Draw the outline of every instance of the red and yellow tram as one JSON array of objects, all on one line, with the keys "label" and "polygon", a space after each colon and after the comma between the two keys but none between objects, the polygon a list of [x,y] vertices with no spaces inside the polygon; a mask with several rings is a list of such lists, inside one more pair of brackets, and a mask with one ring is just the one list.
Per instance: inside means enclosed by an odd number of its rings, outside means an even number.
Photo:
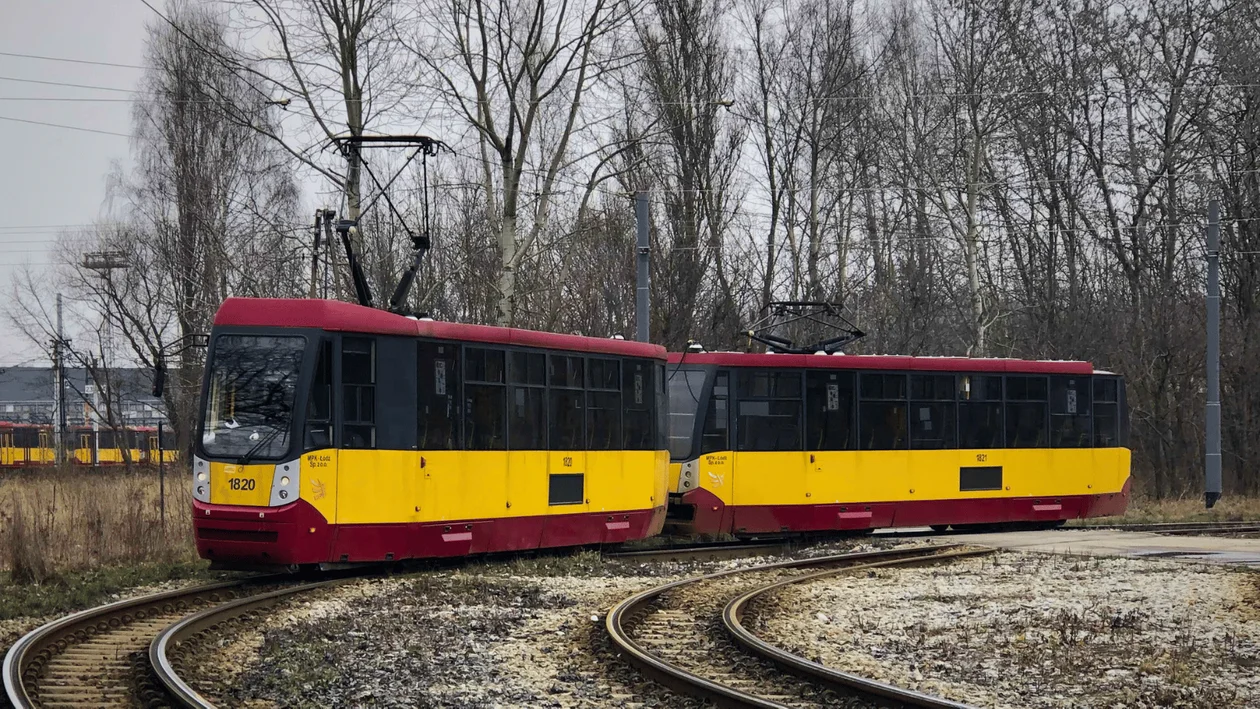
[{"label": "red and yellow tram", "polygon": [[670,354],[670,524],[698,533],[748,534],[916,526],[981,525],[1018,522],[1056,524],[1074,518],[1120,514],[1125,510],[1130,490],[1124,379],[1081,362],[881,356],[714,353]]},{"label": "red and yellow tram", "polygon": [[665,349],[642,343],[417,319],[336,301],[232,298],[219,308],[212,333],[193,474],[195,539],[200,555],[223,565],[323,565],[627,541],[657,534],[665,522],[669,457],[665,441]]},{"label": "red and yellow tram", "polygon": [[[163,433],[163,445],[159,446],[156,428],[150,427],[122,427],[116,432],[109,427],[73,426],[68,429],[64,437],[64,451],[68,462],[80,466],[158,465],[159,450],[167,463],[174,463],[179,457],[174,434],[168,430]],[[56,459],[54,443],[56,434],[52,425],[0,422],[0,468],[32,468],[54,466]]]}]

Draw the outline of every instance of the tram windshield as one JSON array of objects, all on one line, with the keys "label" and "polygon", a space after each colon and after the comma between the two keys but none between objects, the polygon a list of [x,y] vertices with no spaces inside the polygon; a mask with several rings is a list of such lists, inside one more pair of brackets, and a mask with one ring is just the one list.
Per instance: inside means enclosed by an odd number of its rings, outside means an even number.
[{"label": "tram windshield", "polygon": [[695,420],[705,381],[705,371],[699,370],[675,369],[670,373],[668,391],[669,423],[669,448],[672,460],[684,460],[691,454]]},{"label": "tram windshield", "polygon": [[305,338],[300,336],[221,335],[215,339],[210,361],[210,384],[203,414],[202,442],[206,455],[218,457],[234,457],[245,463],[255,459],[276,459],[285,454],[290,445],[295,393],[305,347]]}]

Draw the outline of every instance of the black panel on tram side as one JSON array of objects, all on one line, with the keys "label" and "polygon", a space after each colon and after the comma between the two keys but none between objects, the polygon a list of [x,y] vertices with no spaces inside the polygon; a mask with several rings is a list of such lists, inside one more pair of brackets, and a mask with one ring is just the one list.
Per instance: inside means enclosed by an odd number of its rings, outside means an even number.
[{"label": "black panel on tram side", "polygon": [[730,450],[731,408],[729,404],[731,398],[730,383],[730,373],[726,370],[720,370],[714,373],[711,383],[700,400],[704,407],[702,417],[700,443],[700,454]]},{"label": "black panel on tram side", "polygon": [[580,504],[584,502],[584,475],[580,473],[549,474],[549,492],[548,499],[549,505],[561,505]]},{"label": "black panel on tram side", "polygon": [[838,450],[851,450],[856,448],[857,432],[855,412],[856,406],[856,379],[854,371],[836,370],[811,370],[806,372],[805,417],[805,449],[813,451]]},{"label": "black panel on tram side", "polygon": [[505,450],[507,446],[506,365],[506,351],[499,349],[465,346],[463,351],[464,361],[463,393],[464,397],[464,445],[467,450]]},{"label": "black panel on tram side", "polygon": [[957,434],[955,388],[955,375],[951,374],[910,374],[910,441],[912,449],[957,449]]},{"label": "black panel on tram side", "polygon": [[351,449],[376,449],[377,423],[376,389],[377,373],[377,351],[375,337],[342,336],[340,365],[341,381],[341,447]]},{"label": "black panel on tram side", "polygon": [[907,375],[903,373],[861,372],[859,376],[859,448],[866,450],[885,450],[906,449],[908,445],[908,426]]},{"label": "black panel on tram side", "polygon": [[1008,448],[1043,448],[1050,447],[1047,410],[1049,393],[1047,377],[1043,375],[1008,375],[1006,379],[1006,443]]},{"label": "black panel on tram side", "polygon": [[1050,377],[1050,446],[1054,448],[1077,448],[1093,446],[1092,418],[1091,413],[1092,389],[1092,377],[1087,375],[1056,375]]},{"label": "black panel on tram side", "polygon": [[960,491],[994,491],[1003,489],[1003,468],[999,466],[980,466],[972,467],[964,466],[959,468],[960,474],[960,480],[959,487]]},{"label": "black panel on tram side", "polygon": [[377,374],[376,399],[376,447],[380,449],[397,450],[417,450],[416,398],[418,394],[415,338],[391,337],[382,336],[376,339]]},{"label": "black panel on tram side", "polygon": [[459,343],[420,340],[417,344],[416,366],[417,386],[416,413],[417,435],[417,446],[419,450],[457,450],[463,447],[460,436],[462,417],[460,386],[461,379],[459,354],[460,347]]},{"label": "black panel on tram side", "polygon": [[737,436],[736,449],[742,451],[776,451],[801,449],[802,380],[803,371],[798,369],[772,370],[741,369],[735,371],[737,407],[736,430]]}]

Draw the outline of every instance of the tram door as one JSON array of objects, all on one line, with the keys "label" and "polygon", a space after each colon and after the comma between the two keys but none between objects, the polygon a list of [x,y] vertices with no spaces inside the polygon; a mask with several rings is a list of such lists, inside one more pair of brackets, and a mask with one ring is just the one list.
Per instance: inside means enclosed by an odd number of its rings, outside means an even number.
[{"label": "tram door", "polygon": [[820,505],[861,499],[855,487],[857,483],[852,463],[856,459],[851,451],[856,447],[855,404],[855,384],[853,371],[810,371],[806,373],[805,412],[805,449],[808,453],[806,488]]},{"label": "tram door", "polygon": [[54,457],[54,452],[52,451],[51,436],[49,432],[45,431],[40,431],[38,436],[39,452],[38,462],[42,463],[51,462]]},{"label": "tram door", "polygon": [[92,434],[88,433],[80,434],[80,441],[79,448],[81,452],[80,457],[81,462],[88,464],[96,464],[96,453],[95,448],[92,444]]},{"label": "tram door", "polygon": [[0,434],[0,465],[13,465],[16,461],[16,450],[14,447],[14,437],[13,433]]}]

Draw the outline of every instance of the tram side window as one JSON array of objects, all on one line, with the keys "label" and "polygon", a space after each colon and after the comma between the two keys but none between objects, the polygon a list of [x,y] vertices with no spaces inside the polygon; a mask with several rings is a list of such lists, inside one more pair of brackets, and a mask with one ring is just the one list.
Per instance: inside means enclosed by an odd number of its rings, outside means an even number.
[{"label": "tram side window", "polygon": [[583,371],[583,357],[552,354],[548,356],[549,362],[549,411],[550,447],[554,450],[578,450],[583,447],[585,414],[584,410]]},{"label": "tram side window", "polygon": [[1048,444],[1047,400],[1048,396],[1047,378],[1043,376],[1007,376],[1006,381],[1006,442],[1008,448],[1045,448]]},{"label": "tram side window", "polygon": [[668,433],[668,428],[670,420],[670,410],[669,399],[666,393],[666,385],[665,366],[661,364],[656,364],[653,369],[655,383],[653,400],[655,427],[654,450],[666,450],[670,448],[670,443]]},{"label": "tram side window", "polygon": [[1117,447],[1122,445],[1119,434],[1119,379],[1114,377],[1097,376],[1093,378],[1093,447]]},{"label": "tram side window", "polygon": [[1051,447],[1064,448],[1091,447],[1092,443],[1091,410],[1091,378],[1086,376],[1056,376],[1051,378],[1050,397],[1050,409]]},{"label": "tram side window", "polygon": [[369,338],[344,337],[342,341],[341,369],[343,390],[343,426],[342,447],[359,449],[375,447],[375,341]]},{"label": "tram side window", "polygon": [[666,377],[668,389],[668,447],[672,460],[687,460],[693,453],[693,438],[695,434],[697,416],[703,413],[700,409],[706,376],[703,370],[675,368]]},{"label": "tram side window", "polygon": [[417,356],[418,410],[418,423],[417,440],[419,450],[450,450],[460,448],[459,433],[459,396],[457,360],[458,345],[447,343],[419,342]]},{"label": "tram side window", "polygon": [[508,370],[509,392],[508,420],[509,450],[545,450],[547,446],[546,385],[546,355],[542,353],[519,351],[511,351],[508,356]]},{"label": "tram side window", "polygon": [[622,363],[622,380],[623,422],[622,447],[627,450],[650,450],[656,448],[656,435],[654,427],[656,420],[656,411],[653,407],[656,400],[658,386],[654,376],[658,368],[648,361],[629,359]]},{"label": "tram side window", "polygon": [[729,373],[719,371],[715,376],[712,392],[707,403],[701,437],[701,454],[730,450],[729,433]]},{"label": "tram side window", "polygon": [[911,447],[915,449],[951,449],[956,447],[956,411],[954,374],[917,374],[910,376],[911,401],[910,408],[910,425]]},{"label": "tram side window", "polygon": [[979,449],[998,448],[1004,445],[1002,377],[995,375],[963,375],[958,378],[958,425],[959,447],[963,449]]},{"label": "tram side window", "polygon": [[801,450],[802,374],[801,370],[779,371],[753,371],[737,372],[738,417],[737,421],[738,451],[770,451]]},{"label": "tram side window", "polygon": [[505,351],[500,350],[466,347],[464,353],[465,362],[464,377],[464,417],[465,447],[470,450],[504,450],[507,442],[506,421]]},{"label": "tram side window", "polygon": [[810,450],[849,450],[855,447],[856,432],[854,424],[855,384],[855,375],[851,372],[821,371],[808,371],[806,375],[806,432],[805,449]]},{"label": "tram side window", "polygon": [[591,357],[586,361],[588,379],[586,449],[591,450],[613,450],[621,447],[622,429],[621,415],[622,403],[620,361],[616,359]]},{"label": "tram side window", "polygon": [[331,340],[324,340],[319,343],[310,395],[308,401],[305,432],[305,449],[312,450],[332,446],[332,402],[333,384],[332,365],[333,361]]},{"label": "tram side window", "polygon": [[908,445],[907,377],[903,374],[863,373],[859,376],[859,414],[860,448],[868,450],[906,449]]}]

